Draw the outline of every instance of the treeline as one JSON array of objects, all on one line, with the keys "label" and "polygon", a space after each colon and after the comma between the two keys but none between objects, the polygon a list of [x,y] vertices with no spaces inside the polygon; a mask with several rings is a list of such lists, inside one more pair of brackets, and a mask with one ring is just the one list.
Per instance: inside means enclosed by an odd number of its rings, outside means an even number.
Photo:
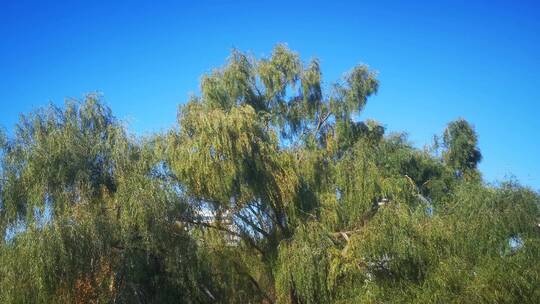
[{"label": "treeline", "polygon": [[422,150],[412,147],[404,134],[386,134],[384,127],[375,121],[358,119],[369,97],[377,92],[379,85],[375,73],[365,66],[357,66],[333,85],[323,83],[318,60],[306,63],[284,46],[279,44],[268,58],[258,59],[234,50],[225,65],[203,76],[199,96],[195,96],[179,108],[177,128],[145,138],[132,136],[97,95],[87,95],[83,101],[67,101],[64,107],[49,106],[23,116],[10,135],[0,134],[0,303],[457,303],[537,303],[540,298],[540,194],[511,181],[495,186],[484,183],[476,166],[481,159],[474,128],[464,120],[453,121],[433,145]]}]

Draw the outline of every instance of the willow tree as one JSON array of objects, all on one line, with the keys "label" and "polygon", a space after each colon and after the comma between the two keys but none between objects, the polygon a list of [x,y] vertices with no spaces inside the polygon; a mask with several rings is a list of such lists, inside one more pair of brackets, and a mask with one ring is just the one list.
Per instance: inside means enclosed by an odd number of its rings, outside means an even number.
[{"label": "willow tree", "polygon": [[[212,216],[184,219],[185,224],[201,231],[200,238],[210,259],[220,260],[212,267],[230,287],[221,290],[221,302],[240,302],[240,295],[250,294],[255,302],[304,303],[454,302],[531,301],[539,295],[534,287],[539,273],[537,266],[522,277],[516,270],[537,259],[538,235],[534,229],[538,216],[538,195],[520,186],[496,188],[484,185],[479,179],[461,179],[455,170],[474,170],[480,158],[475,134],[466,122],[452,123],[444,137],[447,148],[443,159],[413,148],[402,134],[385,135],[384,128],[373,120],[359,120],[369,97],[377,92],[379,85],[374,72],[364,65],[356,66],[334,85],[324,85],[319,61],[304,62],[284,45],[278,45],[269,57],[259,59],[234,50],[225,65],[203,76],[199,96],[194,97],[179,109],[178,128],[166,136],[166,161],[197,213]],[[240,284],[237,277],[224,277],[220,262],[230,272],[247,279]],[[502,285],[513,291],[499,295],[494,289]],[[515,269],[505,281],[501,277],[507,269]],[[492,218],[491,225],[476,225]],[[480,193],[484,194],[481,203],[475,199]]]},{"label": "willow tree", "polygon": [[4,303],[96,303],[121,301],[130,302],[165,301],[175,299],[196,300],[202,287],[197,285],[202,274],[195,258],[195,244],[183,230],[176,228],[172,215],[182,214],[186,209],[174,190],[175,185],[160,176],[152,142],[132,139],[127,136],[122,125],[95,95],[88,95],[83,102],[69,101],[63,109],[51,106],[22,117],[14,132],[14,137],[2,141],[2,174],[0,205],[3,241],[0,247],[0,301]]}]

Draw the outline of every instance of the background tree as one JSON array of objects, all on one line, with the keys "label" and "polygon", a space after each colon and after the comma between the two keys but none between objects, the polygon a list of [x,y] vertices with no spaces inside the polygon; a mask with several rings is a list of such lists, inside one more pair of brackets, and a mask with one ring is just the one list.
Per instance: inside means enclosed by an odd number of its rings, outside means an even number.
[{"label": "background tree", "polygon": [[95,95],[88,95],[84,102],[69,101],[63,109],[51,106],[22,117],[15,130],[14,138],[4,142],[2,156],[1,216],[3,241],[0,250],[0,300],[5,303],[52,303],[79,302],[90,303],[120,301],[127,302],[168,301],[183,299],[188,302],[196,300],[202,287],[197,285],[202,274],[195,256],[195,244],[185,231],[177,229],[170,215],[184,212],[184,203],[176,194],[174,186],[155,170],[160,161],[155,157],[153,142],[130,139],[121,125]]},{"label": "background tree", "polygon": [[476,170],[478,163],[481,161],[482,157],[481,153],[477,146],[478,142],[477,136],[472,126],[465,119],[459,119],[449,123],[444,133],[443,142],[446,149],[443,155],[443,157],[448,166],[455,169],[460,174]]}]

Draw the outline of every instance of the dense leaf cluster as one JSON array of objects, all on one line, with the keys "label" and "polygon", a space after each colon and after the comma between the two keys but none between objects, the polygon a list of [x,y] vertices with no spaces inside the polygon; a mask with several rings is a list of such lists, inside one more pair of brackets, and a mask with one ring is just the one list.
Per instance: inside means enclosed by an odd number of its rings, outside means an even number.
[{"label": "dense leaf cluster", "polygon": [[258,59],[234,50],[226,64],[202,77],[200,93],[179,108],[177,128],[144,138],[131,136],[96,95],[87,95],[83,101],[68,101],[63,108],[49,106],[22,117],[11,137],[0,132],[0,303],[451,303],[535,303],[540,297],[540,194],[511,181],[494,186],[484,183],[476,167],[481,158],[474,129],[465,119],[451,122],[443,135],[443,145],[420,150],[412,146],[403,134],[386,134],[383,126],[372,120],[359,119],[368,99],[380,88],[374,72],[362,65],[354,68],[335,84],[323,84],[319,61],[305,63],[284,45],[278,45],[268,58]]}]

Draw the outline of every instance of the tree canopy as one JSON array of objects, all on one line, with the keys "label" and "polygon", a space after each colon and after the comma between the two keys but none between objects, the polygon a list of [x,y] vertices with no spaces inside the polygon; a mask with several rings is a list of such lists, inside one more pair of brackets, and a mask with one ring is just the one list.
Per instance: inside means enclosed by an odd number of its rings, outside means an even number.
[{"label": "tree canopy", "polygon": [[334,84],[324,83],[319,60],[305,62],[285,45],[277,45],[268,58],[257,58],[234,49],[224,65],[202,76],[200,93],[179,107],[177,127],[144,138],[129,134],[124,123],[117,119],[97,94],[88,94],[82,101],[70,100],[62,107],[51,105],[22,116],[12,135],[0,134],[0,301],[4,303],[272,303],[298,304],[331,303],[536,303],[540,297],[540,194],[511,180],[494,186],[484,182],[477,167],[482,158],[473,126],[463,119],[450,122],[443,136],[442,154],[412,146],[405,134],[387,133],[382,124],[361,117],[369,98],[380,89],[375,72],[365,65],[355,66]]}]

